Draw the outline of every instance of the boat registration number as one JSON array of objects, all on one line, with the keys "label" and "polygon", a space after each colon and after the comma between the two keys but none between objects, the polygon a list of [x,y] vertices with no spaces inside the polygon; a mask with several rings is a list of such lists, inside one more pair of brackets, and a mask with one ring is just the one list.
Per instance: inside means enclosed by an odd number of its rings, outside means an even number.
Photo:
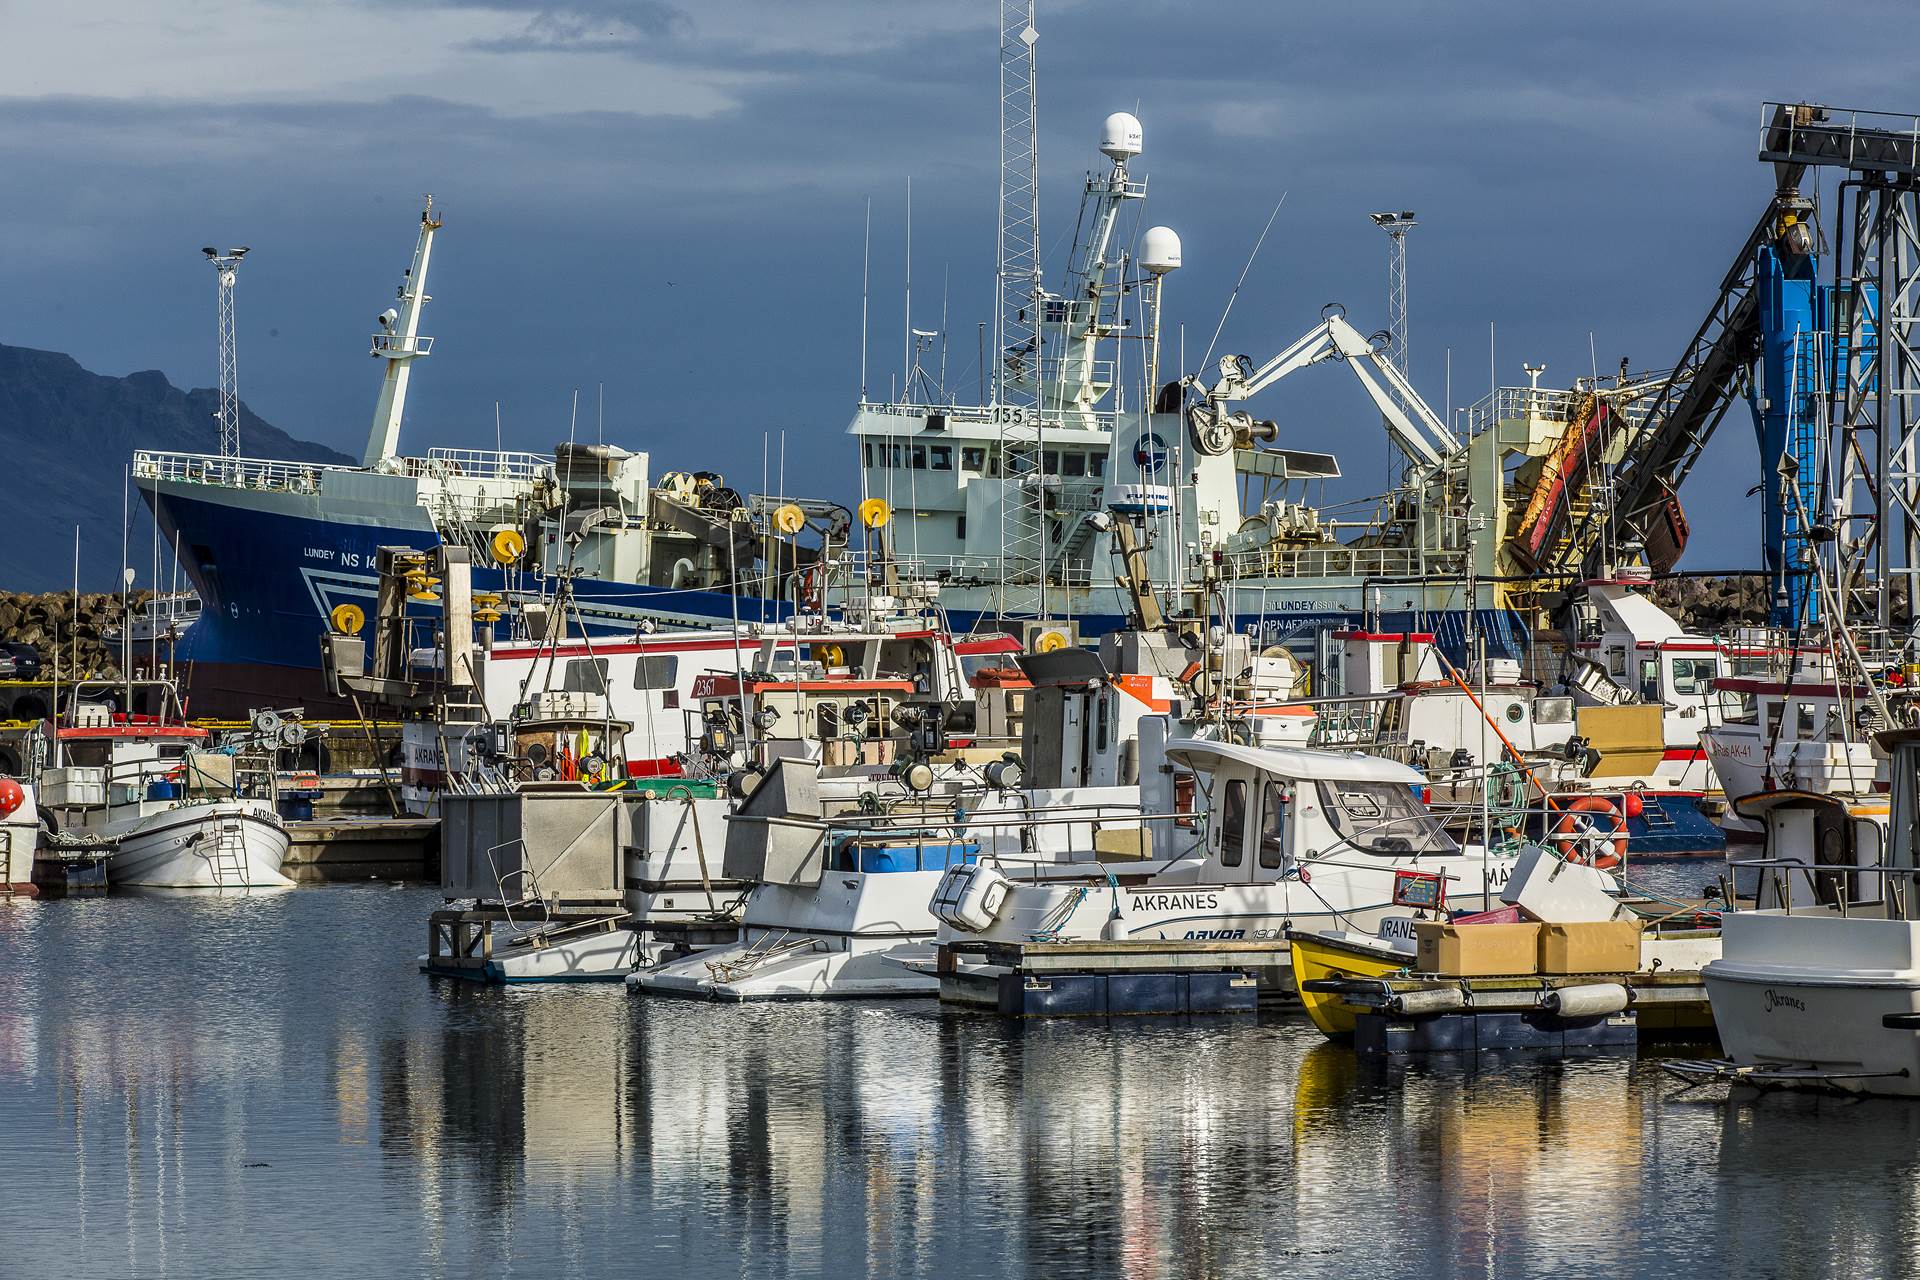
[{"label": "boat registration number", "polygon": [[1416,941],[1415,917],[1389,917],[1382,920],[1377,931],[1377,936],[1383,939],[1393,940]]}]

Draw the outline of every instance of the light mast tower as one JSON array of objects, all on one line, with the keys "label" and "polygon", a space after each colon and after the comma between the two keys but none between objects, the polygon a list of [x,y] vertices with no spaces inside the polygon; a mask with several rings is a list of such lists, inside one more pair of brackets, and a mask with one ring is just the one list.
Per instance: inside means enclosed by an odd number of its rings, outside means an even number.
[{"label": "light mast tower", "polygon": [[1036,311],[1042,281],[1037,216],[1038,192],[1035,0],[1002,0],[1000,62],[1001,181],[999,207],[994,403],[1033,405],[1037,399],[1040,334]]},{"label": "light mast tower", "polygon": [[235,328],[234,292],[238,265],[250,248],[245,246],[230,249],[223,253],[210,245],[201,250],[216,269],[218,281],[218,400],[215,416],[219,425],[220,457],[239,458],[239,432],[240,414],[237,387],[237,346]]},{"label": "light mast tower", "polygon": [[[1388,362],[1406,379],[1408,373],[1407,342],[1406,233],[1417,224],[1414,211],[1374,212],[1369,215],[1374,224],[1386,232],[1389,238],[1388,309],[1390,344],[1386,354]],[[1398,478],[1404,478],[1405,458],[1397,465]],[[1410,408],[1395,390],[1394,395],[1404,409]]]}]

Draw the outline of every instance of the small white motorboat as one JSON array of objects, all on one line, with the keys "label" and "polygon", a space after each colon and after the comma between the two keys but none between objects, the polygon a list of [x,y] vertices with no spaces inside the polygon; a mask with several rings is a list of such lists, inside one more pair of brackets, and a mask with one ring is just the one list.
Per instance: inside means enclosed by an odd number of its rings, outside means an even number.
[{"label": "small white motorboat", "polygon": [[1702,970],[1726,1058],[1723,1062],[1680,1064],[1680,1074],[1718,1076],[1761,1085],[1920,1097],[1920,877],[1915,861],[1916,782],[1920,780],[1920,730],[1896,730],[1879,739],[1889,753],[1892,784],[1891,815],[1880,805],[1808,791],[1776,791],[1748,798],[1742,809],[1765,824],[1766,857],[1737,865],[1759,875],[1754,908],[1723,914],[1723,955]]},{"label": "small white motorboat", "polygon": [[293,881],[281,872],[290,841],[273,801],[271,767],[249,770],[238,757],[206,750],[208,731],[184,722],[174,685],[165,681],[96,681],[77,684],[54,734],[54,763],[40,773],[40,808],[51,829],[65,834],[96,836],[114,845],[107,864],[110,883],[130,886],[235,890],[292,887]]}]

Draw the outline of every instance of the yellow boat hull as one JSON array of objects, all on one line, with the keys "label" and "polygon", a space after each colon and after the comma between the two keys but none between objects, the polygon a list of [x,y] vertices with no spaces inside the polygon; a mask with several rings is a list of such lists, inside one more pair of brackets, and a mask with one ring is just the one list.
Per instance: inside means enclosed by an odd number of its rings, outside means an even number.
[{"label": "yellow boat hull", "polygon": [[1308,1016],[1322,1033],[1332,1038],[1349,1038],[1355,1033],[1357,1008],[1337,995],[1309,990],[1306,984],[1317,979],[1342,978],[1378,978],[1408,969],[1413,957],[1400,952],[1388,956],[1378,947],[1307,933],[1296,933],[1289,936],[1291,961],[1296,989]]}]

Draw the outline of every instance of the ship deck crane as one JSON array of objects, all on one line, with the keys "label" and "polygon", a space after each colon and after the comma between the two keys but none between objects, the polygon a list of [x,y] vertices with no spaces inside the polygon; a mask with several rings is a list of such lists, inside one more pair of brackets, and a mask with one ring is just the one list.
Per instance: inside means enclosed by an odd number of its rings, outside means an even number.
[{"label": "ship deck crane", "polygon": [[1256,369],[1247,355],[1226,355],[1219,362],[1220,378],[1204,391],[1204,401],[1189,410],[1190,428],[1202,453],[1219,454],[1232,447],[1237,434],[1253,435],[1254,424],[1248,415],[1229,412],[1227,403],[1246,399],[1301,368],[1330,359],[1345,362],[1379,409],[1396,444],[1417,463],[1436,468],[1461,449],[1461,444],[1392,362],[1384,334],[1369,337],[1352,327],[1337,304],[1331,304],[1322,312],[1322,321],[1300,339]]},{"label": "ship deck crane", "polygon": [[[1762,454],[1763,543],[1775,589],[1774,622],[1810,622],[1820,616],[1809,560],[1819,542],[1834,543],[1839,580],[1850,590],[1868,589],[1881,630],[1891,625],[1891,592],[1869,589],[1899,575],[1920,586],[1920,479],[1912,462],[1920,436],[1920,375],[1904,301],[1882,310],[1880,301],[1906,299],[1920,288],[1920,118],[1837,111],[1810,104],[1768,103],[1757,158],[1774,166],[1776,189],[1723,279],[1714,301],[1621,459],[1610,470],[1581,468],[1580,488],[1611,490],[1605,502],[1584,502],[1572,489],[1547,517],[1557,526],[1533,536],[1548,551],[1535,562],[1541,576],[1599,575],[1614,545],[1638,540],[1657,573],[1671,569],[1684,546],[1686,527],[1675,496],[1743,386],[1749,387]],[[1820,248],[1808,230],[1814,203],[1799,190],[1809,168],[1841,170],[1836,223],[1842,241],[1828,285],[1816,284]]]}]

